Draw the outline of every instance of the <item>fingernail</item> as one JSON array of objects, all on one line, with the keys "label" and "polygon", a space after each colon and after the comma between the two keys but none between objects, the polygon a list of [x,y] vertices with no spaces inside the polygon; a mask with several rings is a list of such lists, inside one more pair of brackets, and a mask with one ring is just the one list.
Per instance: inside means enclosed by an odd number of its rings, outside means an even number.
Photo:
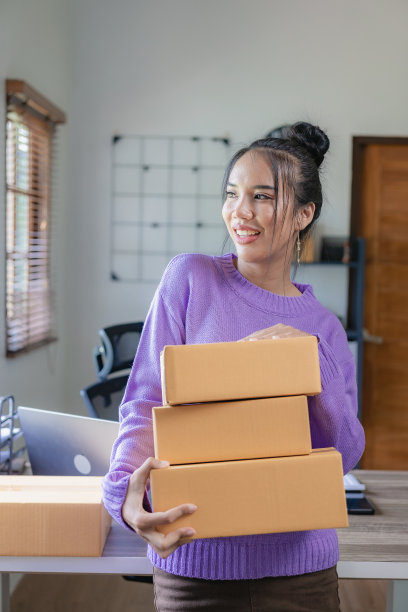
[{"label": "fingernail", "polygon": [[192,536],[196,534],[194,533],[196,533],[194,529],[190,528],[186,530],[185,535],[186,536]]},{"label": "fingernail", "polygon": [[191,512],[193,512],[197,510],[198,508],[199,507],[193,504],[190,504],[189,507]]},{"label": "fingernail", "polygon": [[170,465],[170,463],[168,461],[164,460],[160,460],[160,466],[162,467],[166,467]]}]

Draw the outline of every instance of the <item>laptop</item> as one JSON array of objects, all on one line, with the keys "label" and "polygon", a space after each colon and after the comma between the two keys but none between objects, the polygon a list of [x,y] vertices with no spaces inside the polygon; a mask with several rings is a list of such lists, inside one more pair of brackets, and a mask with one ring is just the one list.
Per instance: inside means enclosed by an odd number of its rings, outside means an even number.
[{"label": "laptop", "polygon": [[118,434],[119,426],[118,422],[86,417],[64,413],[19,406],[18,411],[19,419],[31,465],[32,473],[36,475],[52,475],[75,476],[81,475],[94,476],[103,476],[108,472],[112,446]]}]

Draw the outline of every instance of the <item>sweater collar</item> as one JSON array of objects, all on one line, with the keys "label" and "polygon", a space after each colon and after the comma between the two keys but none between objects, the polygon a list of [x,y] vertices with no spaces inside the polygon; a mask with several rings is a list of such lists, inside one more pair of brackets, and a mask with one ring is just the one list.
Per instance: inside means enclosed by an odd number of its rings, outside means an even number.
[{"label": "sweater collar", "polygon": [[234,265],[233,261],[236,257],[233,253],[229,253],[222,256],[214,258],[221,268],[226,281],[232,290],[242,299],[257,309],[267,312],[272,312],[287,316],[294,316],[302,314],[306,310],[310,310],[311,305],[316,302],[311,285],[298,283],[293,282],[293,285],[301,292],[300,296],[289,297],[276,294],[261,288],[251,282],[241,275]]}]

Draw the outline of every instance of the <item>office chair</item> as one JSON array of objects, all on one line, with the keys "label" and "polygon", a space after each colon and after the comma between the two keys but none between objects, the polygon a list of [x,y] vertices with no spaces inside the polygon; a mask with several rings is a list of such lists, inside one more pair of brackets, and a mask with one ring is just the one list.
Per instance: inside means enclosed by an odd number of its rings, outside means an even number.
[{"label": "office chair", "polygon": [[93,357],[96,370],[99,380],[104,380],[112,373],[131,368],[139,341],[143,326],[143,322],[131,322],[110,326],[99,330],[99,335],[102,343],[93,350]]},{"label": "office chair", "polygon": [[125,388],[128,378],[128,374],[123,375],[97,382],[81,390],[80,393],[90,415],[95,418],[100,418],[115,421],[119,421],[119,416],[118,409],[124,393]]}]

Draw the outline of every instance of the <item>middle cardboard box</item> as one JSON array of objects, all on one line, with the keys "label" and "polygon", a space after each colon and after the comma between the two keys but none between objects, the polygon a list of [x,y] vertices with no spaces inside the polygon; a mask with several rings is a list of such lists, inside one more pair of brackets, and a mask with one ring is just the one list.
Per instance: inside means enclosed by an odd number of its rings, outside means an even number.
[{"label": "middle cardboard box", "polygon": [[307,396],[289,396],[284,397],[175,406],[163,406],[153,408],[153,423],[155,456],[160,459],[169,461],[171,465],[221,461],[310,454],[311,450],[311,440]]}]

